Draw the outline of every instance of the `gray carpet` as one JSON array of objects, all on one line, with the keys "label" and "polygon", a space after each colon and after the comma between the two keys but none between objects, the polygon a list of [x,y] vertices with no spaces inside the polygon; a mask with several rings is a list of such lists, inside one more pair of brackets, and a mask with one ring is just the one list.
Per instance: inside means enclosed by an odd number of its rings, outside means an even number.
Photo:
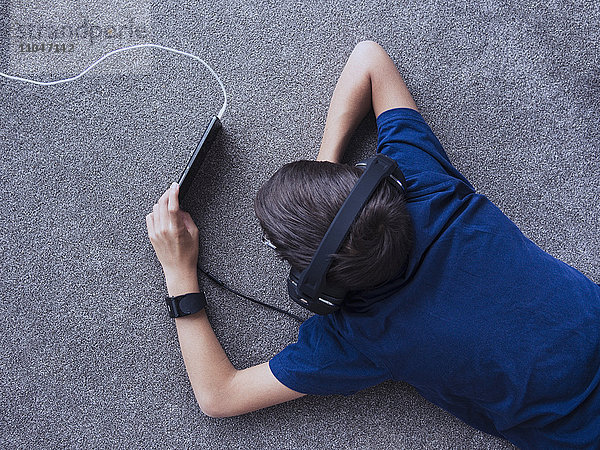
[{"label": "gray carpet", "polygon": [[[474,1],[467,7],[461,2],[285,2],[212,2],[198,6],[159,2],[33,2],[0,0],[0,71],[48,80],[74,75],[110,49],[148,41],[187,50],[206,59],[221,76],[231,98],[222,132],[185,205],[201,230],[201,263],[234,287],[307,317],[285,297],[284,280],[287,268],[262,245],[251,202],[257,189],[282,163],[316,156],[331,94],[348,55],[359,40],[374,39],[384,46],[397,64],[426,120],[430,123],[457,168],[545,250],[600,283],[600,119],[600,8],[596,1],[538,2]],[[174,327],[161,300],[166,292],[161,269],[146,234],[145,217],[160,194],[177,177],[210,117],[223,103],[217,84],[204,68],[193,61],[156,50],[143,49],[117,55],[77,82],[47,88],[0,79],[0,140],[2,159],[0,203],[1,294],[0,337],[0,448],[512,448],[509,444],[473,429],[421,398],[411,386],[390,381],[353,396],[309,397],[236,418],[210,419],[199,411],[187,378]],[[298,325],[291,320],[237,298],[202,280],[209,299],[209,316],[219,338],[236,368],[264,362],[296,338]],[[372,116],[360,126],[347,157],[350,162],[373,152],[377,134]],[[46,40],[74,45],[72,53],[22,53],[19,45]],[[80,25],[100,38],[69,36],[66,30]]]}]

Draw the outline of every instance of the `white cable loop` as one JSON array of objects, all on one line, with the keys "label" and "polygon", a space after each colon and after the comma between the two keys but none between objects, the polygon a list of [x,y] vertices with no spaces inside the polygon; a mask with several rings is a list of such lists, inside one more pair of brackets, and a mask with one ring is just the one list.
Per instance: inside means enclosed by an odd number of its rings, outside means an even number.
[{"label": "white cable loop", "polygon": [[190,53],[159,45],[158,44],[146,43],[120,48],[112,51],[106,54],[86,68],[86,69],[76,76],[60,80],[45,82],[38,81],[11,75],[5,74],[0,72],[0,76],[13,80],[31,83],[36,85],[45,86],[50,86],[77,80],[102,61],[110,56],[127,50],[146,47],[156,48],[168,51],[189,57],[198,61],[204,65],[217,80],[222,90],[224,97],[224,102],[217,116],[221,120],[227,106],[227,95],[223,84],[218,76],[210,66],[202,59]]}]

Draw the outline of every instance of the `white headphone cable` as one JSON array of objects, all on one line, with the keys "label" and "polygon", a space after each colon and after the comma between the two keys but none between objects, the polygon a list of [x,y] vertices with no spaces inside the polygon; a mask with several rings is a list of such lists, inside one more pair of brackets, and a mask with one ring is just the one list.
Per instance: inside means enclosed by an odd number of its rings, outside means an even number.
[{"label": "white headphone cable", "polygon": [[112,51],[106,54],[86,68],[86,69],[76,76],[60,80],[45,82],[38,81],[11,75],[0,72],[0,76],[13,80],[31,83],[36,85],[45,86],[50,86],[77,80],[98,64],[108,57],[121,52],[132,49],[147,47],[157,48],[189,57],[198,61],[204,65],[217,80],[222,90],[224,97],[224,102],[217,116],[221,120],[227,106],[227,94],[223,84],[218,76],[214,71],[204,60],[193,54],[156,44],[146,43],[120,48]]}]

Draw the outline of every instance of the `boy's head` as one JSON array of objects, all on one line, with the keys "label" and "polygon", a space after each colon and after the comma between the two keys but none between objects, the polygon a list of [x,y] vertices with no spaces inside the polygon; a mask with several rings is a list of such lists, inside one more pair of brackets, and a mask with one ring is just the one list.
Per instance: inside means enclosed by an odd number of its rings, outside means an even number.
[{"label": "boy's head", "polygon": [[[267,237],[275,246],[280,257],[289,262],[296,270],[301,271],[306,268],[336,214],[363,172],[359,168],[329,162],[309,161],[298,161],[284,165],[259,189],[254,204],[256,214]],[[327,277],[328,282],[341,285],[351,290],[361,290],[371,288],[389,281],[401,272],[406,264],[413,237],[411,220],[405,205],[404,195],[389,183],[385,182],[379,186],[354,223],[339,252],[335,255]]]}]

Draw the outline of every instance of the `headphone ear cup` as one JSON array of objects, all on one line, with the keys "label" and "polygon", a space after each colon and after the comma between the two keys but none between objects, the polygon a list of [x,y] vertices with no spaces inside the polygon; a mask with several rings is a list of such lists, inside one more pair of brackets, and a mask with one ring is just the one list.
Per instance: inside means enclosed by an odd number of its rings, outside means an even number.
[{"label": "headphone ear cup", "polygon": [[348,294],[348,290],[339,286],[327,284],[321,293],[321,298],[331,304],[329,307],[333,311],[334,311],[340,308]]},{"label": "headphone ear cup", "polygon": [[290,270],[289,279],[295,282],[296,283],[298,283],[301,273],[292,267]]},{"label": "headphone ear cup", "polygon": [[287,279],[287,285],[288,293],[291,299],[296,303],[310,310],[310,306],[308,301],[304,298],[298,287],[300,276],[301,273],[291,267],[290,273]]},{"label": "headphone ear cup", "polygon": [[345,289],[326,287],[319,299],[312,299],[308,298],[300,291],[298,285],[302,273],[292,268],[287,279],[287,283],[288,293],[291,299],[296,303],[312,312],[322,315],[328,314],[334,312],[339,309],[347,292]]},{"label": "headphone ear cup", "polygon": [[307,309],[313,312],[319,312],[314,309],[314,303],[311,298],[307,300],[298,287],[299,282],[301,273],[296,270],[295,271],[293,267],[290,271],[290,275],[287,280],[288,289],[288,293],[291,299],[302,307]]}]

